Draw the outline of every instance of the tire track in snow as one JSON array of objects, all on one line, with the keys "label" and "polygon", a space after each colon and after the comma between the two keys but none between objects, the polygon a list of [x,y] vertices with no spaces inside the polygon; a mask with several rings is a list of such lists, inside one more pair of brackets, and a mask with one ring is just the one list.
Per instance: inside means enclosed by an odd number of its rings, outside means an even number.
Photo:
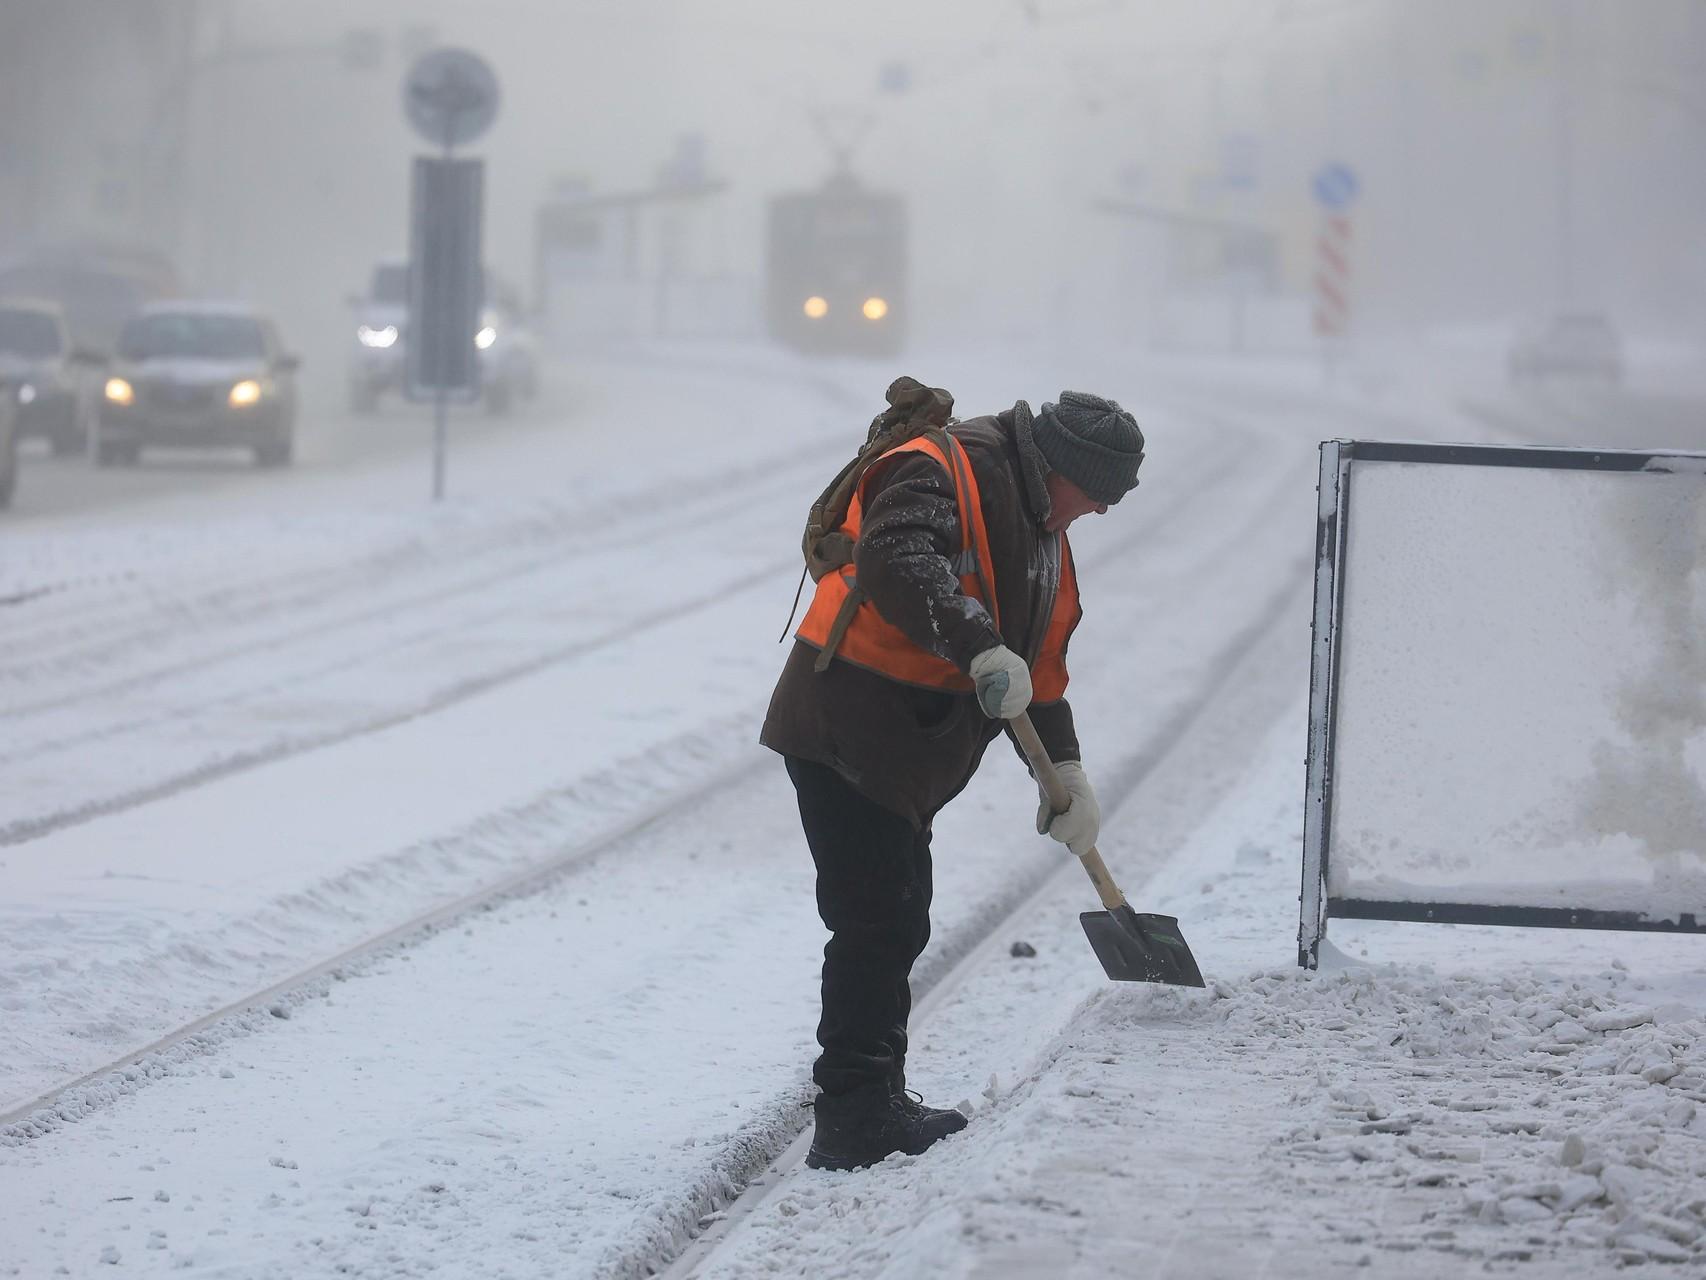
[{"label": "tire track in snow", "polygon": [[[717,766],[708,774],[696,774],[661,800],[643,805],[569,848],[515,869],[497,879],[366,936],[326,958],[315,960],[264,988],[222,1003],[217,1009],[47,1091],[0,1111],[0,1145],[16,1145],[42,1136],[130,1094],[148,1080],[168,1074],[176,1062],[205,1053],[234,1036],[263,1029],[279,1007],[301,1002],[301,991],[331,975],[353,973],[502,902],[539,891],[592,864],[601,855],[674,816],[702,805],[707,798],[752,773],[767,754],[750,742],[737,743],[748,717],[742,716],[718,733],[694,732],[666,748],[646,752],[648,763],[672,768],[674,755],[709,757]],[[602,777],[583,778],[473,823],[455,836],[429,840],[391,856],[403,868],[427,849],[438,859],[473,859],[480,849],[516,830],[557,829],[585,817],[588,793],[596,796],[623,773],[621,766]],[[351,874],[370,878],[376,869],[366,865]],[[165,963],[168,957],[157,954],[144,962]]]},{"label": "tire track in snow", "polygon": [[186,770],[163,781],[67,808],[40,817],[16,821],[0,827],[0,847],[18,845],[74,825],[145,804],[308,751],[322,749],[402,725],[450,707],[563,662],[604,650],[660,625],[676,621],[722,603],[728,594],[774,581],[785,561],[747,572],[686,599],[655,608],[589,637],[506,666],[458,681],[432,697],[326,731],[302,735]]},{"label": "tire track in snow", "polygon": [[[119,570],[88,578],[33,584],[1,599],[0,604],[22,606],[38,599],[47,602],[8,621],[14,643],[0,659],[0,682],[12,680],[16,668],[6,663],[20,648],[42,647],[57,655],[88,630],[102,637],[122,637],[113,644],[118,653],[133,645],[138,623],[148,621],[158,604],[134,570]],[[858,414],[868,410],[869,388],[856,389],[850,379],[843,381],[791,365],[756,367],[751,361],[707,363],[675,357],[664,363],[654,359],[634,358],[650,378],[671,377],[741,383],[759,375],[781,384],[808,391],[840,412]],[[515,528],[562,525],[573,531],[610,526],[636,510],[649,494],[617,493],[558,511],[543,523],[536,514],[516,523],[484,527],[488,537],[463,549],[474,553],[500,549]],[[708,483],[736,483],[768,471],[775,459],[763,454],[711,473],[697,472],[663,496],[672,502],[690,499]],[[329,567],[319,563],[269,578],[265,591],[305,584],[292,603],[317,600],[322,582],[347,579],[350,567],[348,560]],[[418,536],[410,532],[401,542],[387,544],[369,559],[370,577],[380,577],[441,548],[421,546]],[[247,565],[195,583],[197,597],[214,603],[243,596],[257,585]],[[90,603],[69,593],[72,588],[106,584],[133,581],[146,598],[127,597]],[[818,443],[846,442],[844,430],[826,430]],[[513,449],[527,440],[513,437],[493,444]],[[815,446],[810,442],[797,451],[803,461]],[[534,436],[558,429],[538,424]],[[623,363],[620,353],[606,362]]]},{"label": "tire track in snow", "polygon": [[[441,686],[427,697],[411,699],[375,715],[361,716],[320,730],[277,739],[251,749],[236,751],[175,771],[153,781],[0,825],[0,848],[20,845],[63,829],[152,802],[309,751],[322,749],[395,727],[448,708],[561,663],[593,655],[650,630],[719,607],[728,597],[792,575],[797,559],[791,555],[722,580],[684,600],[669,600],[593,634],[537,651],[523,658]],[[1120,535],[1122,544],[1138,544],[1154,526],[1164,525],[1206,492],[1179,485],[1163,507],[1143,509],[1143,524]],[[341,672],[370,661],[391,662],[397,649],[388,646],[360,651],[351,661],[334,663],[309,673],[309,678]],[[1225,478],[1219,460],[1239,451],[1234,437],[1219,437],[1218,451],[1192,459],[1209,473],[1210,487]],[[54,748],[74,747],[110,735],[97,728],[60,743],[34,743],[18,753],[36,762]],[[210,704],[198,702],[181,712],[148,718],[112,731],[118,733],[186,719],[206,712]],[[442,622],[415,635],[419,641],[442,641],[446,634]],[[263,694],[291,688],[291,682],[270,682],[258,691]],[[210,705],[231,705],[258,692],[252,689]],[[737,517],[748,504],[736,500],[726,509]]]},{"label": "tire track in snow", "polygon": [[[654,496],[643,505],[626,495],[609,502],[480,527],[468,541],[423,544],[417,536],[350,566],[348,561],[258,581],[249,573],[236,582],[200,586],[163,618],[157,602],[120,601],[116,616],[90,608],[57,623],[64,631],[14,632],[7,655],[26,659],[0,666],[0,682],[25,685],[58,671],[80,681],[87,667],[116,657],[123,659],[182,634],[186,617],[203,626],[211,619],[222,626],[253,625],[324,606],[328,595],[354,594],[364,598],[356,610],[228,648],[204,652],[95,685],[83,684],[49,697],[7,707],[0,717],[26,716],[107,697],[192,671],[280,649],[305,639],[402,609],[414,608],[532,572],[581,541],[637,525],[637,537],[671,532],[683,518],[718,520],[740,512],[742,503],[723,499],[725,489],[759,482],[782,484],[789,475],[828,465],[828,459],[846,448],[843,434],[819,438],[781,457],[747,462],[698,478],[692,486]],[[459,575],[452,582],[374,607],[369,603],[375,584],[386,584],[399,572],[438,571],[447,563],[462,572],[471,560],[510,555],[519,548],[526,553],[516,563]]]},{"label": "tire track in snow", "polygon": [[[604,530],[579,531],[550,546],[549,554],[537,555],[497,572],[483,571],[447,586],[438,586],[267,638],[134,675],[81,692],[70,693],[8,712],[0,720],[21,720],[83,702],[94,702],[191,673],[199,676],[216,667],[295,645],[319,636],[377,622],[391,624],[402,614],[415,613],[430,617],[444,603],[504,591],[525,579],[563,569],[565,554],[595,554],[654,542],[660,530],[650,527],[604,538]],[[24,743],[0,754],[0,766],[14,760],[37,759],[44,751],[63,750],[237,701],[258,691],[276,692],[300,682],[370,660],[383,646],[377,642],[340,661],[319,665],[290,677],[200,701],[177,712],[116,722],[64,737]],[[751,489],[744,499],[718,504],[705,512],[679,512],[700,521],[713,521],[743,514]],[[442,624],[396,639],[386,638],[383,645],[387,651],[444,633]],[[794,472],[790,469],[780,472],[758,471],[767,484],[784,485]],[[351,582],[351,591],[371,586],[369,582]],[[487,622],[506,609],[482,617]],[[822,462],[813,454],[811,466]]]}]

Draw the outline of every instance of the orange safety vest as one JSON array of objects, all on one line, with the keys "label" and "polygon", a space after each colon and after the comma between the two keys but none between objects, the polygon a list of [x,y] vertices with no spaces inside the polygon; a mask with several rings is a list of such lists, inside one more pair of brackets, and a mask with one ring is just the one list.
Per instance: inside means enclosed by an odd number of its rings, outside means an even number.
[{"label": "orange safety vest", "polygon": [[[822,577],[796,637],[821,650],[816,669],[823,670],[832,656],[902,683],[955,692],[971,692],[974,682],[949,661],[919,647],[883,617],[859,589],[851,563]],[[931,438],[918,437],[886,452],[882,458],[913,451],[926,453],[943,466],[955,485],[962,544],[955,565],[964,594],[983,603],[999,631],[999,616],[993,581],[993,563],[977,485],[963,446],[949,434],[953,455],[950,459]],[[1034,699],[1045,704],[1063,698],[1068,682],[1065,658],[1067,642],[1081,615],[1071,551],[1062,533],[1060,575],[1042,645],[1032,671]],[[859,536],[864,496],[862,479],[840,530],[854,543]]]}]

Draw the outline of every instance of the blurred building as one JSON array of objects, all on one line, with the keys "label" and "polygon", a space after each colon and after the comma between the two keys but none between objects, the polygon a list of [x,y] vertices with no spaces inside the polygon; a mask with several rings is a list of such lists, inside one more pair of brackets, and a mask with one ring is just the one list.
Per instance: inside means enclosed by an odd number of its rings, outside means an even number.
[{"label": "blurred building", "polygon": [[586,339],[657,337],[751,336],[758,331],[758,306],[753,278],[727,270],[726,229],[718,198],[727,186],[706,169],[704,139],[691,134],[682,138],[650,187],[623,192],[599,192],[583,177],[564,177],[555,182],[536,212],[534,254],[534,302],[547,333],[561,344]]},{"label": "blurred building", "polygon": [[[1072,189],[1091,177],[1096,207],[1123,203],[1129,218],[1071,228],[1070,244],[1088,247],[1112,232],[1119,245],[1099,248],[1120,301],[1155,341],[1236,346],[1242,332],[1255,347],[1311,343],[1309,303],[1320,272],[1325,214],[1312,180],[1331,165],[1356,175],[1346,243],[1351,331],[1398,335],[1443,325],[1503,332],[1510,322],[1571,310],[1605,311],[1633,331],[1706,334],[1706,147],[1706,5],[1694,0],[1609,4],[1585,0],[1429,0],[1296,0],[1216,7],[1219,18],[1157,57],[1153,10],[1075,32],[1027,87],[1032,114],[1053,110],[1039,189]],[[1064,252],[1054,269],[1084,295],[1095,286],[1089,273]],[[1075,103],[1059,86],[1095,84],[1096,97]],[[1241,238],[1215,230],[1243,226],[1264,233]]]},{"label": "blurred building", "polygon": [[166,250],[174,248],[178,232],[183,98],[179,88],[193,54],[196,0],[56,0],[0,7],[0,259],[69,240],[89,240]]},{"label": "blurred building", "polygon": [[1351,166],[1362,181],[1354,209],[1354,276],[1359,325],[1388,329],[1440,322],[1494,322],[1561,309],[1607,309],[1633,321],[1667,328],[1706,321],[1706,152],[1697,144],[1706,119],[1706,5],[1681,0],[1616,5],[1577,0],[1515,0],[1492,7],[1472,0],[1441,0],[1426,6],[1392,3],[1291,8],[1291,18],[1251,33],[1236,78],[1245,90],[1224,127],[1262,130],[1268,156],[1284,180],[1268,211],[1284,236],[1286,274],[1301,286],[1314,268],[1320,211],[1310,196],[1309,174],[1331,161]]}]

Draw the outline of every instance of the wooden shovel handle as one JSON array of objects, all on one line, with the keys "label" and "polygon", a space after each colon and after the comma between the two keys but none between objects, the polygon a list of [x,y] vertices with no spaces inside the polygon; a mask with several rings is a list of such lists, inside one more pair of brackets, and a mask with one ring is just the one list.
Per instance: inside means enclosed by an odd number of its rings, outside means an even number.
[{"label": "wooden shovel handle", "polygon": [[[1009,724],[1043,789],[1051,809],[1057,813],[1066,811],[1070,806],[1070,796],[1031,721],[1027,712],[1021,711]],[[1105,909],[1113,910],[1126,905],[1126,900],[1112,878],[1098,851],[1093,846],[1080,860],[1096,889]]]}]

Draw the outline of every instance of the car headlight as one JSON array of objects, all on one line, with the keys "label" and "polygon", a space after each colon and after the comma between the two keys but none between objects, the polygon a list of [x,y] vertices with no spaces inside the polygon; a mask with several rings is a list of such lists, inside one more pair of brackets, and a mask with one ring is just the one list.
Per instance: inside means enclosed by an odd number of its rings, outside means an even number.
[{"label": "car headlight", "polygon": [[474,340],[476,347],[481,350],[486,350],[493,346],[497,336],[495,327],[491,325],[485,325],[477,331]]},{"label": "car headlight", "polygon": [[104,391],[105,399],[109,402],[119,405],[131,405],[134,400],[134,391],[132,385],[125,379],[118,377],[112,377],[106,381]]},{"label": "car headlight", "polygon": [[812,295],[806,299],[803,305],[803,312],[810,319],[816,320],[825,317],[829,310],[829,305],[826,299],[818,295]]},{"label": "car headlight", "polygon": [[20,385],[17,392],[17,401],[22,405],[32,404],[37,398],[37,389],[31,384],[26,382]]},{"label": "car headlight", "polygon": [[258,403],[262,396],[262,387],[259,381],[252,379],[246,379],[236,383],[231,389],[228,399],[232,408],[244,408]]},{"label": "car headlight", "polygon": [[367,348],[384,349],[394,346],[399,335],[397,326],[389,324],[376,328],[363,324],[357,328],[358,341]]},{"label": "car headlight", "polygon": [[885,299],[878,296],[873,296],[866,299],[862,306],[863,315],[869,320],[874,322],[882,320],[888,313],[889,306]]}]

